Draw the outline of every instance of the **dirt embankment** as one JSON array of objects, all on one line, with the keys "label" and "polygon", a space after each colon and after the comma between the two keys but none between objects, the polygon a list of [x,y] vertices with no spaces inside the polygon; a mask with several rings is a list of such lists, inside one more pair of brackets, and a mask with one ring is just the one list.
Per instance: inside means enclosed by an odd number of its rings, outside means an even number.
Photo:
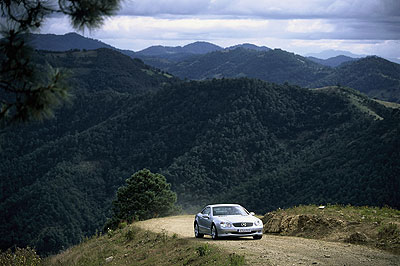
[{"label": "dirt embankment", "polygon": [[365,245],[391,251],[400,255],[400,234],[395,225],[383,226],[377,223],[367,223],[355,221],[347,221],[343,219],[334,218],[316,214],[297,214],[293,215],[282,213],[272,212],[267,214],[262,218],[264,225],[264,233],[271,234],[277,234],[285,236],[293,236],[331,241]]},{"label": "dirt embankment", "polygon": [[[217,245],[233,253],[244,254],[247,265],[354,265],[400,265],[400,256],[373,248],[348,243],[332,242],[296,237],[265,234],[261,240],[253,240],[252,238],[230,239],[226,239],[214,241],[207,235],[202,239],[194,239],[193,227],[194,215],[186,215],[153,219],[135,223],[135,225],[147,230],[158,232],[165,230],[168,234],[175,234],[183,238],[188,238],[201,244],[208,243]],[[299,217],[297,224],[307,223],[305,219]],[[296,219],[290,223],[288,220],[288,224],[296,224]]]}]

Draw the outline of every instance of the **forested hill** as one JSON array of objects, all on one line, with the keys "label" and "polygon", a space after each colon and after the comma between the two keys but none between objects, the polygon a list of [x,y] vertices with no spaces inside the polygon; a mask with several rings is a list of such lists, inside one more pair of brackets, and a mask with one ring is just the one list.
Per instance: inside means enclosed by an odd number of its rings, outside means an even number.
[{"label": "forested hill", "polygon": [[134,92],[147,91],[159,87],[161,83],[168,81],[172,78],[172,76],[146,65],[139,59],[133,59],[117,51],[103,48],[101,49],[87,51],[73,50],[62,52],[36,51],[35,60],[38,64],[44,64],[48,63],[54,67],[68,70],[69,82],[73,88],[79,88],[79,91],[99,91],[109,89],[119,92]]},{"label": "forested hill", "polygon": [[329,74],[331,69],[313,62],[301,56],[278,49],[266,51],[258,51],[239,47],[239,48],[213,52],[203,55],[199,55],[163,68],[167,71],[181,78],[185,78],[198,80],[210,78],[234,77],[251,77],[278,83],[288,82],[297,85],[304,86]]},{"label": "forested hill", "polygon": [[[109,49],[101,49],[90,51],[51,52],[39,51],[33,57],[38,66],[48,63],[67,74],[72,96],[69,103],[55,113],[55,118],[40,123],[26,124],[5,129],[0,136],[0,213],[0,230],[2,234],[0,248],[4,249],[15,245],[36,247],[41,254],[52,253],[76,243],[84,236],[101,229],[110,206],[110,201],[122,181],[133,173],[125,169],[119,170],[115,163],[111,172],[102,171],[110,162],[98,160],[95,154],[92,159],[86,155],[82,158],[80,153],[92,153],[92,147],[78,142],[79,136],[85,135],[118,116],[132,106],[137,106],[141,98],[163,87],[165,83],[176,82],[174,77],[156,70],[136,60]],[[101,139],[99,135],[91,140]]]},{"label": "forested hill", "polygon": [[247,77],[256,78],[271,82],[275,82],[280,84],[289,83],[312,88],[314,87],[338,85],[347,86],[354,88],[370,96],[383,100],[391,101],[400,103],[400,65],[375,56],[368,57],[344,63],[335,68],[330,67],[319,64],[307,58],[278,49],[266,51],[259,51],[240,48],[230,50],[225,50],[191,57],[179,62],[174,62],[151,58],[144,58],[145,62],[179,77],[198,80],[213,78],[232,77],[230,78],[243,77]]},{"label": "forested hill", "polygon": [[93,50],[97,49],[104,48],[115,50],[120,52],[131,57],[135,57],[135,52],[128,50],[124,50],[116,48],[110,45],[95,39],[88,38],[76,33],[71,32],[63,35],[49,34],[30,34],[26,37],[31,46],[38,50],[53,51],[57,51],[62,52],[72,50]]},{"label": "forested hill", "polygon": [[[58,112],[55,119],[41,123],[11,128],[1,136],[0,171],[1,175],[0,232],[2,236],[0,245],[3,249],[12,246],[33,246],[42,254],[52,253],[78,242],[82,236],[92,234],[103,225],[118,187],[134,172],[145,167],[165,175],[177,193],[179,202],[185,209],[197,209],[206,203],[237,202],[259,213],[281,207],[312,203],[320,204],[335,203],[400,207],[399,183],[400,169],[399,111],[380,104],[351,89],[335,87],[313,90],[290,85],[279,85],[245,78],[181,82],[127,57],[115,54],[108,49],[85,52],[47,53],[42,54],[51,64],[71,69],[71,78],[76,87],[74,100]],[[154,89],[147,93],[136,94],[149,83]]]},{"label": "forested hill", "polygon": [[310,87],[336,84],[340,84],[354,88],[366,94],[372,98],[382,99],[400,103],[400,65],[379,57],[373,56],[363,58],[350,63],[346,63],[335,69],[334,69],[332,73],[322,79],[311,84]]},{"label": "forested hill", "polygon": [[28,39],[31,45],[36,48],[41,50],[54,51],[66,51],[75,49],[86,50],[92,50],[102,48],[117,49],[109,45],[98,40],[93,39],[82,36],[76,33],[68,33],[63,35],[49,34],[31,34]]}]

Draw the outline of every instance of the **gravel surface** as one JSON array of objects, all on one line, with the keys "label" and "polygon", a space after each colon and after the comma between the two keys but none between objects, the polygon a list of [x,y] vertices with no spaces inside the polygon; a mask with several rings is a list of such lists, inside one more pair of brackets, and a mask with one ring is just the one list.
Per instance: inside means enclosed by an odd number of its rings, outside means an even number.
[{"label": "gravel surface", "polygon": [[209,236],[199,239],[194,239],[193,227],[194,215],[185,215],[153,219],[134,223],[138,226],[144,229],[156,232],[167,231],[169,235],[176,234],[182,238],[188,238],[201,243],[209,243],[217,245],[233,253],[244,254],[246,263],[250,265],[356,265],[400,265],[400,256],[388,253],[377,249],[373,249],[363,246],[349,244],[337,242],[329,242],[317,240],[294,237],[289,237],[269,235],[264,235],[261,240],[254,240],[251,238],[229,239],[219,240],[213,241]]}]

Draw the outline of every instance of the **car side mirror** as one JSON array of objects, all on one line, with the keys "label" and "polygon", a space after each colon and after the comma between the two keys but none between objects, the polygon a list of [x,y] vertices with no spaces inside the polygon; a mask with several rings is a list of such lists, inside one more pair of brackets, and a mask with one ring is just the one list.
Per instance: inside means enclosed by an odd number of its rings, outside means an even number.
[{"label": "car side mirror", "polygon": [[209,219],[209,215],[205,214],[201,216],[204,217],[202,218]]},{"label": "car side mirror", "polygon": [[252,216],[254,216],[256,214],[253,212],[248,213]]}]

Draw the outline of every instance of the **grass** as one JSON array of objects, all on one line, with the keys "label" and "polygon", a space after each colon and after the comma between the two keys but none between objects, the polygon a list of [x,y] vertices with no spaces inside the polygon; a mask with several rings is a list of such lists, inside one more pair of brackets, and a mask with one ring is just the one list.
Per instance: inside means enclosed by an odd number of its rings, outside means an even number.
[{"label": "grass", "polygon": [[176,234],[169,236],[164,230],[160,233],[155,233],[138,228],[134,225],[125,225],[118,229],[103,235],[98,235],[86,240],[80,244],[69,249],[60,254],[43,259],[43,265],[130,265],[244,265],[244,256],[232,254],[213,245],[203,244],[187,239],[178,238]]}]

